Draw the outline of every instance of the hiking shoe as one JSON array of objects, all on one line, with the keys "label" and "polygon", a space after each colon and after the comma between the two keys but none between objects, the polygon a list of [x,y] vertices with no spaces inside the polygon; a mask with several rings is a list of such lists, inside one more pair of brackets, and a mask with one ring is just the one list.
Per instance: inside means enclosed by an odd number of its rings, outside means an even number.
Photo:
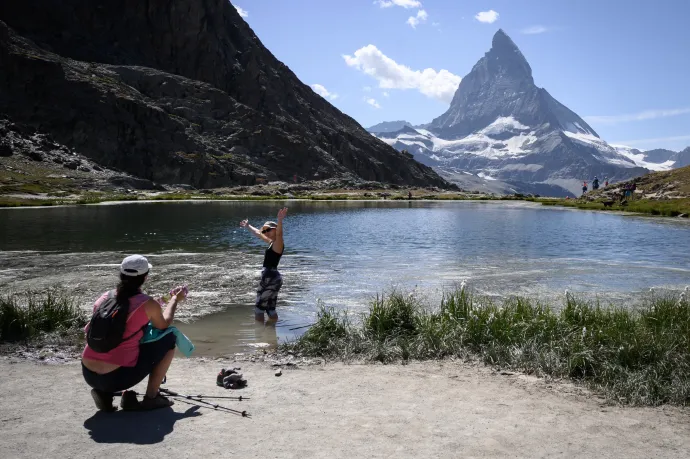
[{"label": "hiking shoe", "polygon": [[140,409],[145,410],[151,410],[173,406],[174,402],[173,401],[165,397],[159,393],[156,397],[150,398],[147,396],[145,396],[140,404]]},{"label": "hiking shoe", "polygon": [[102,392],[95,389],[91,389],[91,395],[99,411],[112,412],[117,410],[117,407],[112,405],[113,399],[113,395],[109,393]]},{"label": "hiking shoe", "polygon": [[136,395],[136,392],[127,390],[122,393],[120,402],[120,406],[122,410],[127,411],[134,411],[142,409]]},{"label": "hiking shoe", "polygon": [[217,386],[223,387],[223,380],[225,376],[225,373],[226,369],[222,368],[218,374],[217,377],[216,382]]},{"label": "hiking shoe", "polygon": [[224,387],[224,379],[228,376],[234,374],[236,374],[239,369],[240,371],[240,368],[232,368],[234,369],[227,368],[229,369],[222,368],[218,374],[217,377],[216,382],[217,386]]}]

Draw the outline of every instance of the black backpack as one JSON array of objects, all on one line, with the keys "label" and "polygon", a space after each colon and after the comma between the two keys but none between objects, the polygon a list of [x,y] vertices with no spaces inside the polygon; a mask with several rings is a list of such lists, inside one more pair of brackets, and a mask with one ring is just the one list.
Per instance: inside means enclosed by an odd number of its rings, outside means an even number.
[{"label": "black backpack", "polygon": [[123,338],[129,313],[129,302],[122,304],[117,302],[115,291],[110,291],[107,298],[98,306],[94,312],[90,321],[86,337],[88,346],[97,353],[106,353],[112,350],[139,332],[138,330],[127,338]]}]

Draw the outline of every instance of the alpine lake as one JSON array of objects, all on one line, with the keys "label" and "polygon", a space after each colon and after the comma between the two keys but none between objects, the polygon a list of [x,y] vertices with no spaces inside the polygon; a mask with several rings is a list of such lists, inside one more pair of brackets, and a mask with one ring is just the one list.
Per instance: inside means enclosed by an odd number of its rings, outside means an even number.
[{"label": "alpine lake", "polygon": [[[690,222],[684,219],[656,218],[549,207],[527,202],[473,201],[327,201],[206,201],[198,202],[150,202],[0,210],[0,286],[2,293],[36,291],[56,287],[74,296],[79,305],[90,311],[95,298],[117,284],[119,262],[127,255],[140,252],[154,265],[144,290],[157,298],[176,285],[188,284],[190,295],[178,308],[176,325],[197,345],[196,356],[230,355],[262,347],[271,348],[306,331],[321,306],[346,309],[356,315],[366,309],[371,299],[395,289],[417,295],[431,307],[438,306],[444,293],[463,282],[477,294],[498,299],[513,296],[536,298],[556,307],[564,303],[565,291],[603,304],[633,306],[650,291],[680,290],[690,282]],[[281,206],[290,207],[285,223],[285,251],[279,267],[285,281],[278,300],[279,321],[274,327],[254,321],[253,304],[266,245],[238,226],[245,217],[255,227],[275,218]]]}]

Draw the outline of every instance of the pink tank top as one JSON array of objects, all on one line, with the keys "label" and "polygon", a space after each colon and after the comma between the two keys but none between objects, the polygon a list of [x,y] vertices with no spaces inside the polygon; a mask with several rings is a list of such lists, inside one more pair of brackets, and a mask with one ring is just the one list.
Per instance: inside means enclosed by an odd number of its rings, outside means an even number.
[{"label": "pink tank top", "polygon": [[[93,350],[86,345],[81,358],[84,358],[102,361],[126,367],[132,367],[136,365],[139,354],[139,342],[143,335],[143,326],[150,322],[142,305],[152,297],[140,293],[129,298],[129,313],[124,334],[125,341],[124,341],[114,349],[106,353],[99,353]],[[107,297],[109,292],[105,292],[94,304],[94,311]],[[88,323],[85,329],[85,333],[88,328]]]}]

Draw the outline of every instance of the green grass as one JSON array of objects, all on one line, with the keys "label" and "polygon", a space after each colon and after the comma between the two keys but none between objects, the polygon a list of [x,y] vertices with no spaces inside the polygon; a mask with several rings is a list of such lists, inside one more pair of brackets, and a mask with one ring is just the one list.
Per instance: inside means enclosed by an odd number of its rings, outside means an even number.
[{"label": "green grass", "polygon": [[28,207],[45,206],[49,206],[58,205],[62,203],[57,200],[51,199],[33,199],[13,198],[9,198],[0,196],[0,208],[5,207]]},{"label": "green grass", "polygon": [[85,325],[87,319],[85,313],[77,307],[69,296],[54,290],[44,293],[8,294],[0,298],[0,342],[7,342],[28,341],[42,333],[59,332],[69,332]]},{"label": "green grass", "polygon": [[595,210],[616,211],[631,212],[658,216],[675,217],[681,215],[690,216],[690,199],[650,200],[642,200],[629,201],[626,205],[622,206],[616,203],[610,207],[605,207],[602,201],[586,201],[575,199],[556,199],[528,198],[527,201],[540,202],[542,205],[570,207],[587,210]]},{"label": "green grass", "polygon": [[573,379],[617,402],[637,405],[690,404],[690,303],[671,296],[644,297],[638,308],[603,307],[568,296],[560,309],[523,298],[512,298],[499,303],[475,296],[465,290],[457,290],[446,295],[438,308],[425,307],[417,297],[397,292],[372,301],[368,312],[355,322],[349,314],[322,308],[314,325],[296,341],[284,344],[283,349],[307,355],[342,360],[358,360],[387,362],[438,359],[449,357],[479,358],[488,364],[541,376]]}]

